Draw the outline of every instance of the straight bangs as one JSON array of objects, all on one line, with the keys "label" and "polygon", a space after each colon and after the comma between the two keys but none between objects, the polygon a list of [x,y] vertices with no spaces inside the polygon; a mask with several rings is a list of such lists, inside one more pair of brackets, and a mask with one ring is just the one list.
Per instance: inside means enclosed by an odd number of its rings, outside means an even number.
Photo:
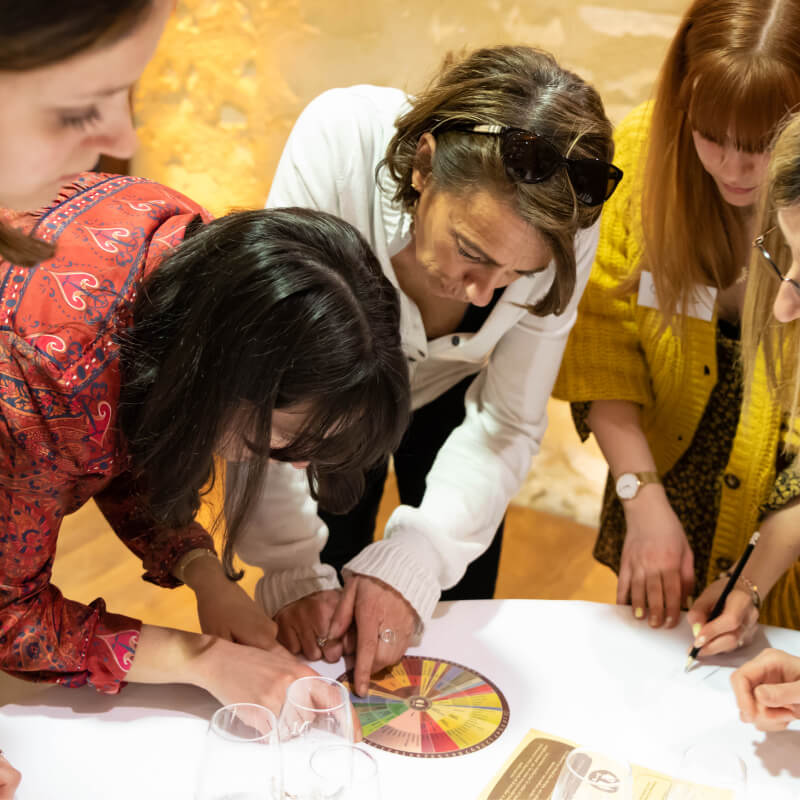
[{"label": "straight bangs", "polygon": [[800,76],[787,65],[774,59],[746,54],[738,58],[736,54],[711,53],[698,59],[686,76],[681,87],[681,106],[687,110],[687,119],[691,128],[710,140],[720,144],[729,140],[734,147],[747,153],[760,153],[767,150],[779,123],[800,104]]}]

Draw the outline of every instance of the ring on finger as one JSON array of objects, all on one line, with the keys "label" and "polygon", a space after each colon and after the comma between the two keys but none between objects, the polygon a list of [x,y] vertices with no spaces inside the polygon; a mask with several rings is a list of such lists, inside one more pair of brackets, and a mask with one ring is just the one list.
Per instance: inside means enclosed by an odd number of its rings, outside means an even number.
[{"label": "ring on finger", "polygon": [[393,629],[389,628],[385,628],[379,632],[378,636],[379,640],[386,644],[394,644],[396,637],[396,635]]},{"label": "ring on finger", "polygon": [[316,642],[317,646],[321,649],[325,647],[329,640],[327,636],[316,636]]}]

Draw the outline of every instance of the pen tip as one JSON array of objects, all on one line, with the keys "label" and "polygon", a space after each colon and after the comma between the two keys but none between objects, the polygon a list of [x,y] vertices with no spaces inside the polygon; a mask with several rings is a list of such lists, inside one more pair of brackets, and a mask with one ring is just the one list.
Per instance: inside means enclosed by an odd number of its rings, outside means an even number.
[{"label": "pen tip", "polygon": [[684,670],[685,673],[688,673],[692,667],[696,662],[696,660],[690,656],[689,656],[686,663]]}]

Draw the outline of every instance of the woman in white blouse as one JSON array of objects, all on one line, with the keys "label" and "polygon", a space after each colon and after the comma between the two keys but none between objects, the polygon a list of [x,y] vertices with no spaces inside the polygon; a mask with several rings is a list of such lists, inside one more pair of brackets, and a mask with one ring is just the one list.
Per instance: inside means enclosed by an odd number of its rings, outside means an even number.
[{"label": "woman in white blouse", "polygon": [[[280,641],[309,658],[338,659],[344,647],[356,646],[355,688],[362,694],[372,671],[396,661],[433,611],[442,591],[458,584],[467,569],[496,540],[494,550],[449,598],[492,597],[499,553],[498,529],[508,504],[527,473],[546,426],[546,405],[595,251],[601,207],[622,176],[610,163],[613,153],[612,132],[597,91],[542,52],[522,46],[478,50],[459,61],[446,63],[431,87],[413,98],[396,89],[362,85],[323,93],[303,111],[288,139],[266,205],[312,207],[344,217],[366,237],[401,298],[401,331],[412,383],[414,419],[394,462],[402,504],[388,521],[383,540],[372,544],[375,516],[388,466],[377,464],[360,503],[348,516],[325,515],[309,497],[304,476],[279,463],[272,466],[259,510],[251,519],[238,551],[245,561],[265,568],[256,598],[280,626]],[[344,591],[339,588],[337,569],[343,569]]]}]

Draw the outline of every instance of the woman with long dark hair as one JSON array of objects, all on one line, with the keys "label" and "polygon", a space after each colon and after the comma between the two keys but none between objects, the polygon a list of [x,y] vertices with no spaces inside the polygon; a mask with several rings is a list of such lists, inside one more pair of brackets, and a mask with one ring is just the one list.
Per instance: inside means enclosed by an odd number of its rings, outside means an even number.
[{"label": "woman with long dark hair", "polygon": [[[205,688],[223,702],[250,700],[278,709],[288,682],[311,671],[274,643],[271,624],[232,581],[232,547],[273,458],[305,469],[314,494],[327,508],[346,508],[360,492],[364,470],[394,449],[406,424],[409,402],[407,372],[400,344],[398,299],[367,245],[353,228],[329,215],[298,209],[234,213],[211,223],[203,210],[179,193],[143,179],[86,173],[101,152],[128,155],[134,143],[127,94],[150,55],[172,4],[167,1],[95,3],[4,4],[0,29],[0,94],[5,108],[0,133],[0,478],[0,669],[25,678],[116,693],[124,682],[188,682]],[[168,587],[184,581],[196,591],[201,617],[232,611],[224,637],[156,627],[107,611],[101,599],[87,605],[65,599],[49,581],[61,519],[91,498],[95,500],[122,541],[144,561],[146,579]],[[213,483],[215,453],[244,465],[230,485],[226,539],[220,564],[210,535],[194,521],[203,489]],[[251,612],[263,618],[261,648],[235,644],[239,624],[252,631]],[[7,125],[9,112],[26,131]]]},{"label": "woman with long dark hair", "polygon": [[[319,514],[300,496],[292,508],[285,501],[292,476],[280,469],[271,474],[259,516],[255,516],[240,549],[243,558],[266,568],[257,593],[265,608],[278,619],[283,643],[311,658],[339,658],[343,635],[354,619],[357,630],[356,687],[363,693],[371,671],[399,658],[414,632],[431,616],[437,600],[491,597],[494,592],[505,509],[527,473],[546,425],[546,404],[594,251],[600,210],[622,176],[612,164],[611,127],[596,91],[545,53],[528,47],[495,47],[448,60],[429,87],[413,97],[392,87],[358,86],[326,92],[306,107],[290,135],[271,189],[268,206],[301,205],[342,215],[368,238],[388,279],[401,291],[401,333],[412,381],[414,419],[393,460],[402,504],[388,521],[383,541],[372,543],[376,515],[388,467],[384,462],[371,472],[358,506],[346,516]],[[338,592],[337,570],[345,572],[345,592]]]}]

